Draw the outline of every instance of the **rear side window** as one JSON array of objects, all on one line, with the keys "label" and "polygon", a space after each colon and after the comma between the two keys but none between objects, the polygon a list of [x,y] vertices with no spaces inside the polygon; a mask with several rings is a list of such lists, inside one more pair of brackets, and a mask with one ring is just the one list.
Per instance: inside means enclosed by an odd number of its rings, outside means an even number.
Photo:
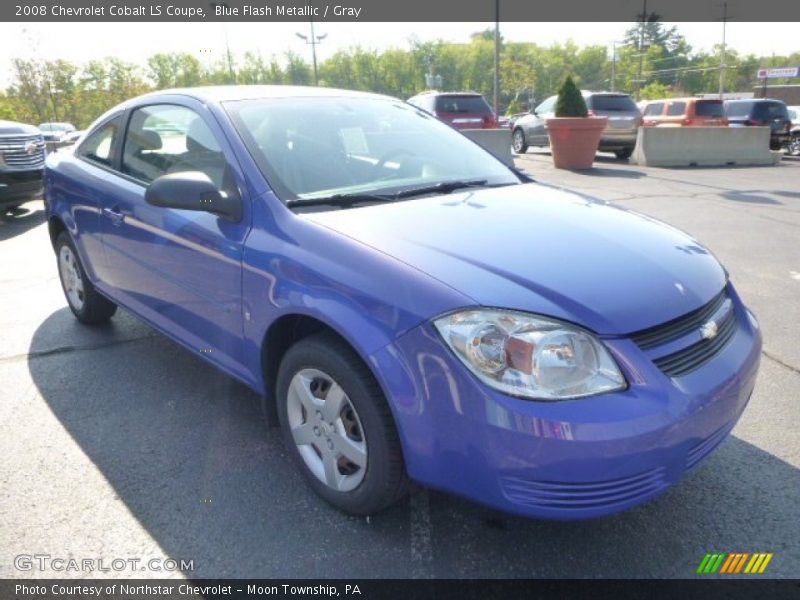
[{"label": "rear side window", "polygon": [[87,137],[81,145],[76,151],[76,155],[92,162],[107,166],[112,166],[114,144],[117,138],[120,126],[121,117],[117,117],[102,126]]},{"label": "rear side window", "polygon": [[744,117],[748,116],[752,107],[753,103],[749,102],[732,102],[725,105],[725,114],[730,117]]},{"label": "rear side window", "polygon": [[786,107],[784,104],[775,102],[761,102],[756,104],[756,109],[754,112],[754,116],[763,120],[788,119],[788,112]]},{"label": "rear side window", "polygon": [[669,106],[667,112],[667,116],[680,116],[685,114],[686,108],[686,102],[672,102]]},{"label": "rear side window", "polygon": [[220,145],[204,120],[194,111],[181,105],[151,105],[137,109],[132,113],[123,145],[122,172],[147,183],[165,174],[190,171],[202,171],[222,190],[226,169],[226,162]]},{"label": "rear side window", "polygon": [[587,104],[589,109],[595,111],[638,112],[637,106],[629,95],[593,95],[588,98]]},{"label": "rear side window", "polygon": [[716,117],[720,117],[724,116],[724,110],[722,102],[710,100],[700,100],[696,102],[695,109],[695,113],[697,116]]},{"label": "rear side window", "polygon": [[435,110],[441,113],[477,113],[482,114],[491,112],[491,109],[483,96],[441,96],[436,97]]},{"label": "rear side window", "polygon": [[652,103],[647,105],[643,113],[644,116],[659,116],[662,114],[664,103]]}]

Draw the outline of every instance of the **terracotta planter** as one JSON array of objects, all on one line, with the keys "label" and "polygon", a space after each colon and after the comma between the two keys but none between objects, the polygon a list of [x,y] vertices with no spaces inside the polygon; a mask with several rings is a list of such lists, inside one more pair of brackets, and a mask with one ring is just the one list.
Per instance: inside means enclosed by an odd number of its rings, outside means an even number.
[{"label": "terracotta planter", "polygon": [[607,124],[607,117],[589,117],[585,118],[558,117],[545,120],[548,133],[555,168],[572,169],[587,169],[591,168],[597,151],[601,135]]}]

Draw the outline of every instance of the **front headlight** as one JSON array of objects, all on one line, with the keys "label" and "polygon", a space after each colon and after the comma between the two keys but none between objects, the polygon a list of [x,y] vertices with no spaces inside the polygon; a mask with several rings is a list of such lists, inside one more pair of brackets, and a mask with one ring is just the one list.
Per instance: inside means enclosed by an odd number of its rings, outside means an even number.
[{"label": "front headlight", "polygon": [[519,312],[493,309],[480,309],[457,312],[435,319],[434,324],[443,338],[459,358],[478,378],[491,387],[511,395],[541,400],[563,400],[623,389],[626,383],[617,365],[601,342],[590,333],[573,325],[547,318]]}]

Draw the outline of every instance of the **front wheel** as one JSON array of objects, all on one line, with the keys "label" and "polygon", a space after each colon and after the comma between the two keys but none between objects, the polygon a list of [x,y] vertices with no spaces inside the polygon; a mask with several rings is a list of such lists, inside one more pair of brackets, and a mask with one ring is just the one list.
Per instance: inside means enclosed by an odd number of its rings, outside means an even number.
[{"label": "front wheel", "polygon": [[614,153],[618,159],[622,160],[626,160],[631,157],[633,152],[633,148],[624,148],[626,149],[616,150]]},{"label": "front wheel", "polygon": [[331,334],[323,333],[304,338],[288,350],[280,365],[277,383],[278,414],[284,439],[292,455],[316,493],[342,511],[356,515],[370,515],[395,503],[407,493],[408,483],[399,440],[390,409],[381,390],[368,368],[346,343]]},{"label": "front wheel", "polygon": [[792,136],[788,145],[788,151],[791,156],[800,156],[800,133],[792,135]]},{"label": "front wheel", "polygon": [[66,299],[71,310],[77,319],[84,324],[95,324],[107,321],[116,311],[118,306],[97,292],[92,284],[88,279],[69,235],[64,231],[57,237],[55,249],[57,255],[59,276]]},{"label": "front wheel", "polygon": [[515,128],[512,134],[512,146],[515,153],[519,154],[523,154],[527,152],[528,147],[523,130],[520,128]]}]

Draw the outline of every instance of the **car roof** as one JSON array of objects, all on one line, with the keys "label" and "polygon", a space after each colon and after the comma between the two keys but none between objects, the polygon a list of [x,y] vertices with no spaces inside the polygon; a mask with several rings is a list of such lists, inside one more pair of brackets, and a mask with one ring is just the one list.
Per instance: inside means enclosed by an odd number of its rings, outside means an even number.
[{"label": "car roof", "polygon": [[151,98],[168,95],[180,95],[190,97],[208,103],[218,103],[236,100],[247,100],[267,98],[306,97],[338,97],[391,98],[388,96],[364,92],[331,88],[308,86],[270,85],[227,85],[223,86],[202,86],[187,88],[178,88],[161,90],[140,96],[135,99]]}]

